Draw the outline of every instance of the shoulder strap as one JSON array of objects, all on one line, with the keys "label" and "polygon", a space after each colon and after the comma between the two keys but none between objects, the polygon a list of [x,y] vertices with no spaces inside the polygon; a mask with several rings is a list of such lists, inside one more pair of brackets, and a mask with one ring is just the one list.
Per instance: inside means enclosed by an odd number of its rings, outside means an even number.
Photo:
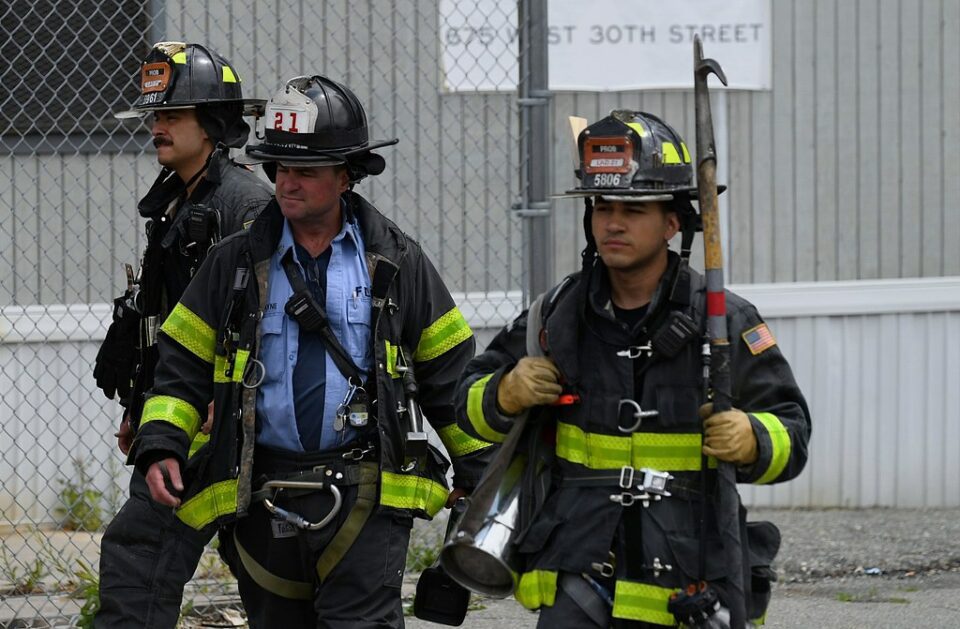
[{"label": "shoulder strap", "polygon": [[342,375],[358,387],[363,381],[361,370],[356,365],[333,331],[324,309],[312,296],[292,259],[292,248],[282,257],[281,264],[295,294],[284,310],[303,327],[319,333],[332,358]]},{"label": "shoulder strap", "polygon": [[543,356],[546,351],[541,342],[541,332],[545,328],[547,319],[552,312],[559,299],[568,287],[573,285],[573,281],[577,273],[565,277],[561,282],[535,299],[528,309],[526,336],[526,350],[528,356]]}]

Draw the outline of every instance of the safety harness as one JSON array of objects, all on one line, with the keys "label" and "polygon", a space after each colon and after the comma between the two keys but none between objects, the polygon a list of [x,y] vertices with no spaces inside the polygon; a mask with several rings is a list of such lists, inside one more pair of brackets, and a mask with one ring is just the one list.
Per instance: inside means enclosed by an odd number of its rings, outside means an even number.
[{"label": "safety harness", "polygon": [[[262,486],[250,494],[250,502],[261,502],[271,514],[303,531],[317,531],[336,521],[342,504],[340,487],[357,486],[357,495],[353,506],[316,562],[316,577],[321,584],[351,548],[376,507],[380,474],[375,445],[367,445],[340,452],[318,453],[330,462],[296,472],[272,474],[262,480]],[[342,426],[344,422],[372,433],[372,402],[367,395],[362,372],[336,336],[323,306],[314,298],[293,261],[291,250],[281,258],[281,265],[294,293],[285,306],[285,312],[305,330],[318,333],[337,368],[349,382],[348,393],[337,409],[337,423]],[[287,579],[272,573],[258,562],[242,545],[234,530],[234,541],[238,556],[246,571],[261,588],[282,597],[309,601],[314,596],[315,584]],[[398,267],[384,258],[378,258],[373,269],[371,284],[371,324],[375,324],[384,309],[396,313],[397,305],[387,298],[387,292]],[[281,494],[292,498],[318,491],[328,491],[334,498],[334,504],[322,519],[312,522],[278,505],[277,500]],[[238,328],[231,320],[238,318],[248,275],[245,269],[239,269],[223,341],[228,353],[228,363],[232,363],[231,347],[235,348],[239,335],[231,331]],[[245,374],[243,386],[256,387],[262,377],[250,384]],[[254,459],[262,460],[265,454],[257,448]],[[251,358],[251,365],[260,363]]]}]

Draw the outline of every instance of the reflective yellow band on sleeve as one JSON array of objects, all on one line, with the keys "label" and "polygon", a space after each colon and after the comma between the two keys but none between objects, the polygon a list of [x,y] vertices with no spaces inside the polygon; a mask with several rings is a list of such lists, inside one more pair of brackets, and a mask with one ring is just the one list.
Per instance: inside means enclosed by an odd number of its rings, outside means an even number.
[{"label": "reflective yellow band on sleeve", "polygon": [[177,517],[187,525],[198,530],[213,522],[219,517],[237,512],[237,483],[236,478],[216,483],[206,488],[185,502],[176,512]]},{"label": "reflective yellow band on sleeve", "polygon": [[[558,421],[556,453],[559,457],[592,469],[614,469],[629,465],[636,468],[647,467],[663,471],[698,471],[701,465],[701,435],[697,433],[655,433],[637,432],[628,437],[586,432],[576,426]],[[712,457],[708,457],[708,467],[716,468],[716,460]]]},{"label": "reflective yellow band on sleeve", "polygon": [[210,439],[210,435],[202,432],[198,432],[192,441],[190,447],[188,454],[188,459],[193,457],[200,448],[208,443]]},{"label": "reflective yellow band on sleeve", "polygon": [[400,375],[396,368],[397,364],[398,346],[392,344],[387,340],[385,340],[386,366],[387,373],[394,379],[400,378]]},{"label": "reflective yellow band on sleeve", "polygon": [[222,79],[224,83],[235,83],[239,82],[237,77],[229,66],[224,65],[222,68]]},{"label": "reflective yellow band on sleeve", "polygon": [[662,164],[681,164],[681,158],[676,146],[671,142],[662,142]]},{"label": "reflective yellow band on sleeve", "polygon": [[186,401],[170,396],[160,396],[149,397],[146,402],[142,413],[141,426],[153,421],[162,421],[171,424],[184,431],[191,441],[199,430],[201,423],[200,415],[194,407]]},{"label": "reflective yellow band on sleeve", "polygon": [[674,615],[667,611],[667,606],[670,596],[679,590],[647,584],[618,580],[615,585],[614,602],[612,616],[616,618],[639,621],[673,627],[677,625]]},{"label": "reflective yellow band on sleeve", "polygon": [[471,337],[473,333],[459,309],[454,307],[435,321],[422,332],[418,345],[414,353],[414,360],[420,362],[436,358]]},{"label": "reflective yellow band on sleeve", "polygon": [[437,430],[438,435],[447,451],[452,457],[460,457],[490,447],[492,443],[474,438],[459,428],[456,423],[452,423]]},{"label": "reflective yellow band on sleeve", "polygon": [[437,513],[445,506],[449,493],[447,488],[427,478],[412,475],[381,471],[381,490],[380,503],[385,506],[403,509],[421,510],[431,517]]},{"label": "reflective yellow band on sleeve", "polygon": [[543,606],[554,606],[557,587],[557,572],[548,570],[535,570],[530,572],[523,573],[520,577],[519,582],[514,593],[515,599],[524,607],[531,610],[536,610]]},{"label": "reflective yellow band on sleeve", "polygon": [[175,53],[172,57],[173,62],[176,64],[186,64],[187,60],[186,56],[186,52],[180,51],[182,52]]},{"label": "reflective yellow band on sleeve", "polygon": [[238,350],[234,359],[233,369],[229,377],[226,373],[228,363],[225,356],[217,354],[214,360],[214,383],[220,383],[241,382],[250,354],[249,350]]},{"label": "reflective yellow band on sleeve", "polygon": [[202,360],[208,363],[214,363],[216,339],[216,334],[212,327],[206,324],[203,319],[178,302],[160,329],[175,341]]},{"label": "reflective yellow band on sleeve", "polygon": [[776,480],[786,467],[790,457],[792,445],[789,433],[781,421],[774,415],[770,413],[749,413],[763,425],[770,437],[772,452],[770,463],[763,475],[755,483],[760,484],[770,483]]},{"label": "reflective yellow band on sleeve", "polygon": [[482,437],[491,442],[498,443],[502,443],[507,436],[491,428],[484,417],[483,408],[483,399],[486,385],[494,374],[490,374],[479,379],[470,386],[467,398],[467,411],[468,417],[475,431]]}]

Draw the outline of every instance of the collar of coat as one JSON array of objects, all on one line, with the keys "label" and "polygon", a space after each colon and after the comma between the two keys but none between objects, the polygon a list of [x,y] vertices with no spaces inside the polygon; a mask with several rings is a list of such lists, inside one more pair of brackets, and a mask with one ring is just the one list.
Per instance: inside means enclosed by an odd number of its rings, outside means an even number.
[{"label": "collar of coat", "polygon": [[[353,214],[357,219],[368,255],[376,255],[397,263],[405,254],[411,245],[406,236],[392,221],[384,216],[372,205],[358,194],[352,191],[346,191],[342,197],[347,206],[347,211]],[[283,215],[275,196],[260,214],[247,231],[252,256],[254,263],[270,258],[280,241],[283,225]]]}]

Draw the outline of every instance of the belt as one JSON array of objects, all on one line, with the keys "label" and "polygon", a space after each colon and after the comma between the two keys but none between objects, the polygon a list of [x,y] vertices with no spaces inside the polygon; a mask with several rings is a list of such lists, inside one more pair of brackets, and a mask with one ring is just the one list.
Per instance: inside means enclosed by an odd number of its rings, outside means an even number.
[{"label": "belt", "polygon": [[[585,469],[563,474],[559,481],[559,487],[600,487],[614,489],[633,489],[646,490],[652,493],[691,500],[698,499],[702,495],[700,479],[679,478],[675,475],[664,476],[662,472],[643,468],[635,470],[630,466],[619,469],[595,470]],[[711,475],[715,473],[711,469]]]}]

